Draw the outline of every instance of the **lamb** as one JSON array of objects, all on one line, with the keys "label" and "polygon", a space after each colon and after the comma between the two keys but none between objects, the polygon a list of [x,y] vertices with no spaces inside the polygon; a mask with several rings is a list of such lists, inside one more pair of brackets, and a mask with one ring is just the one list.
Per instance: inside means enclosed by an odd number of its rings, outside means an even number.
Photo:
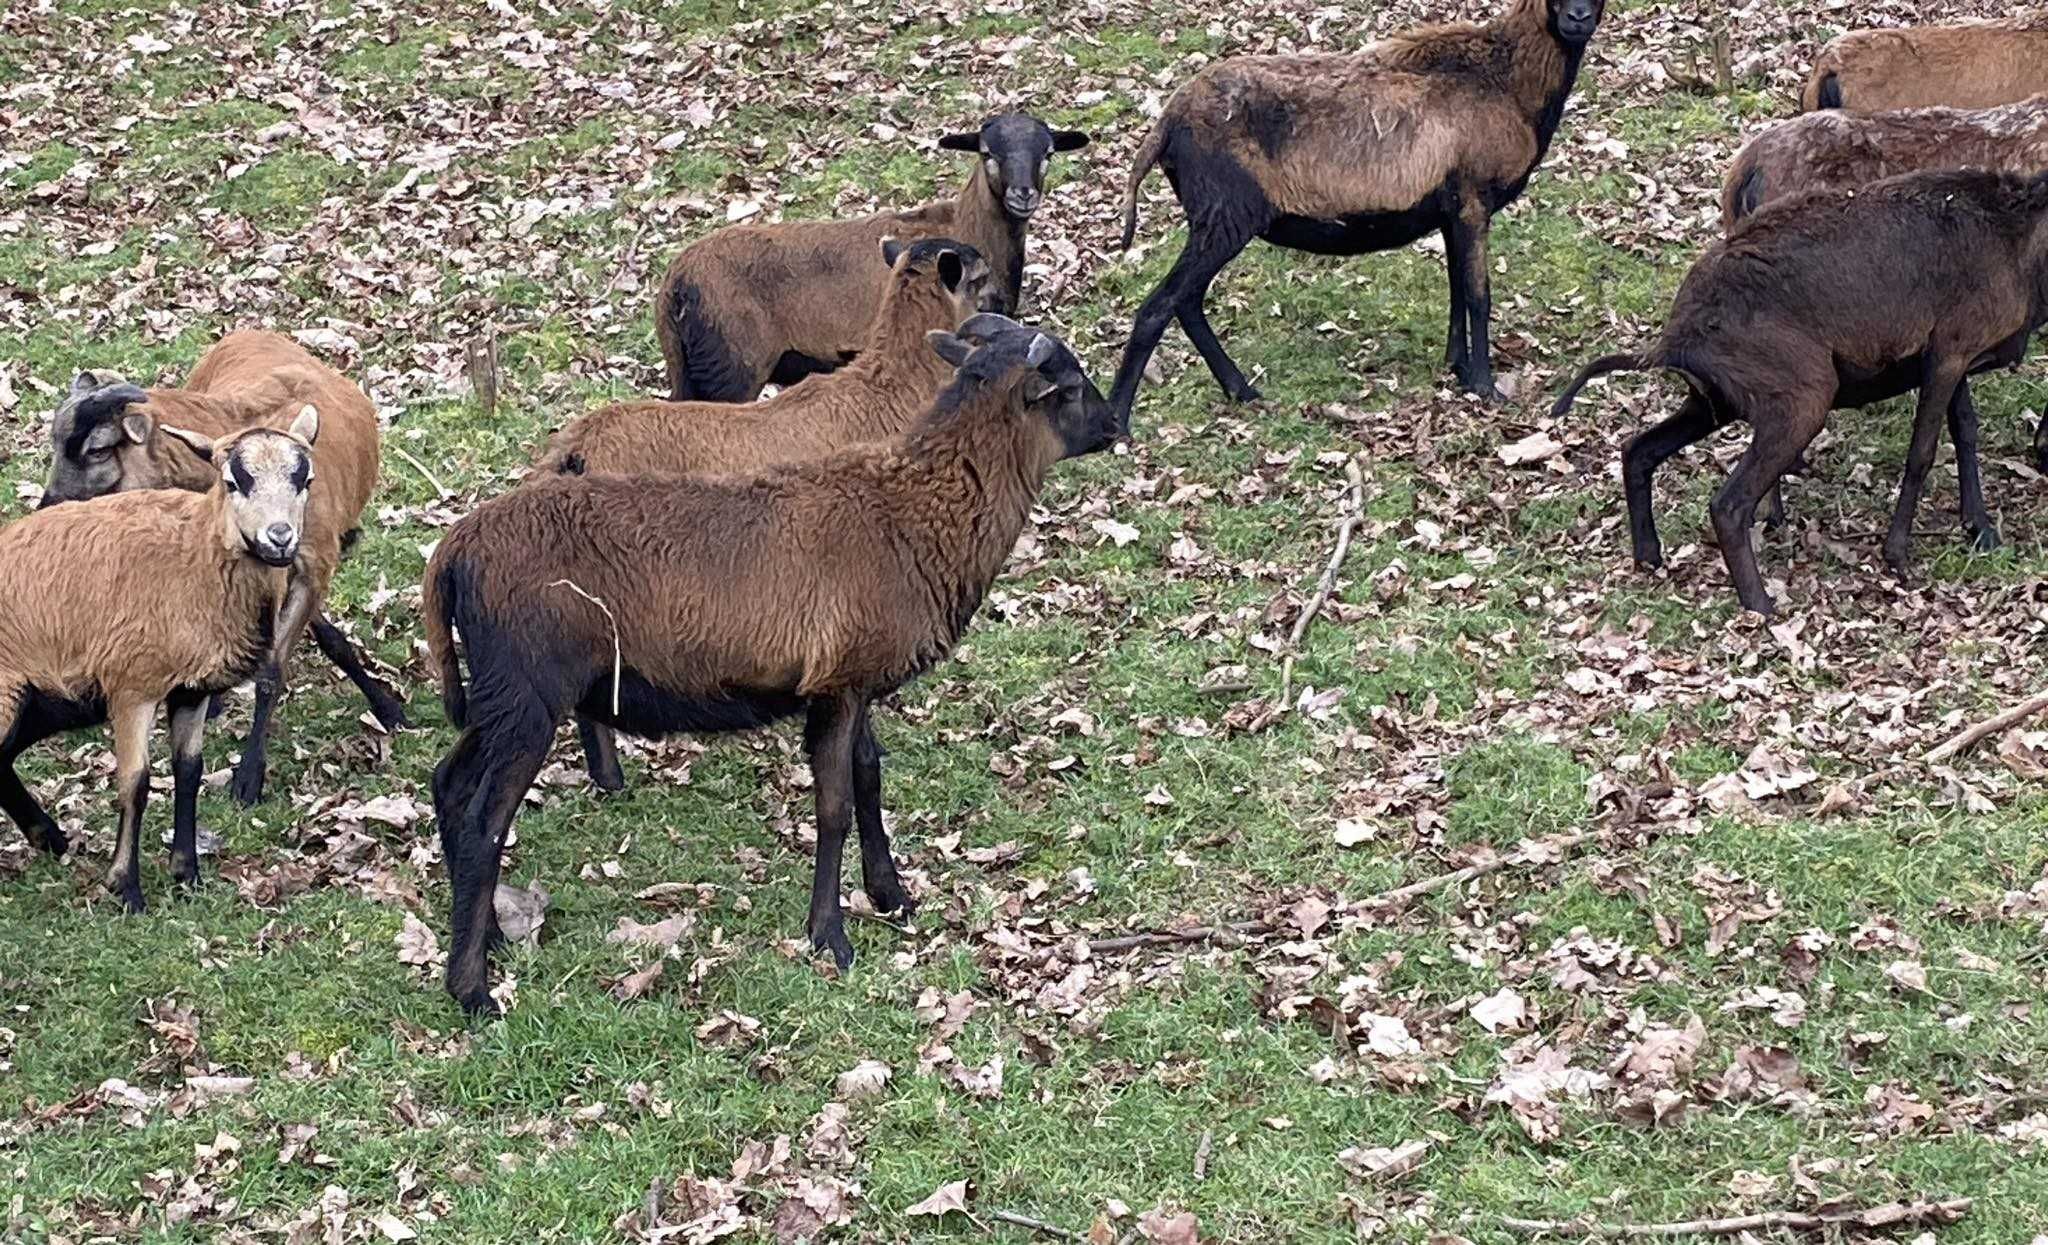
[{"label": "lamb", "polygon": [[0,668],[0,805],[36,847],[61,855],[70,844],[13,771],[19,753],[51,735],[109,722],[114,734],[119,831],[107,884],[130,913],[144,910],[139,868],[141,824],[148,793],[148,738],[160,707],[169,704],[175,790],[171,871],[181,884],[198,881],[195,814],[207,698],[244,680],[269,658],[272,619],[287,594],[308,524],[319,413],[309,404],[284,431],[248,427],[217,441],[173,427],[160,430],[217,473],[208,491],[142,490],[37,511],[0,531]]},{"label": "lamb", "polygon": [[1668,369],[1683,375],[1692,391],[1680,411],[1633,439],[1624,453],[1624,478],[1636,562],[1646,568],[1661,565],[1661,549],[1650,510],[1651,476],[1664,460],[1731,420],[1752,423],[1752,443],[1709,506],[1717,538],[1743,607],[1766,615],[1773,611],[1749,539],[1757,504],[1819,431],[1830,409],[1857,407],[1919,389],[1912,444],[1883,553],[1895,573],[1905,576],[1912,521],[1946,413],[1954,430],[1964,525],[1984,546],[1996,542],[1978,482],[1974,423],[1953,402],[1966,375],[2019,362],[2031,335],[2048,314],[2048,174],[2031,179],[1977,171],[1911,173],[1855,191],[1816,191],[1772,203],[1704,254],[1687,275],[1659,341],[1641,354],[1615,354],[1591,362],[1575,377],[1553,408],[1560,419],[1589,379],[1619,370]]},{"label": "lamb", "polygon": [[1250,402],[1260,396],[1229,357],[1204,316],[1203,301],[1216,275],[1254,238],[1315,254],[1352,255],[1402,247],[1434,230],[1442,233],[1447,251],[1452,300],[1446,359],[1465,389],[1497,400],[1490,359],[1490,284],[1487,247],[1491,216],[1518,198],[1555,135],[1589,41],[1604,13],[1605,0],[1512,0],[1489,24],[1423,27],[1372,45],[1355,54],[1238,57],[1208,66],[1175,93],[1137,154],[1123,203],[1125,250],[1135,236],[1138,190],[1154,164],[1163,167],[1188,219],[1189,239],[1170,272],[1138,310],[1110,401],[1127,424],[1144,369],[1171,319],[1177,318],[1228,398]]},{"label": "lamb", "polygon": [[[928,239],[909,244],[883,239],[883,257],[893,273],[858,359],[846,368],[782,391],[764,402],[736,407],[709,403],[642,402],[615,404],[577,419],[551,439],[537,464],[542,472],[653,475],[753,472],[779,463],[823,455],[850,444],[889,439],[907,430],[953,373],[925,341],[929,332],[952,329],[1000,299],[987,262],[972,247],[947,239]],[[591,782],[600,790],[619,791],[626,785],[611,730],[579,714],[578,725]]]},{"label": "lamb", "polygon": [[1802,95],[1802,111],[1836,109],[1875,112],[1943,105],[1961,108],[1986,108],[2017,102],[2048,90],[2048,9],[2035,9],[1997,20],[1904,29],[1874,29],[1847,33],[1823,47]]},{"label": "lamb", "polygon": [[318,455],[321,486],[314,493],[298,568],[276,629],[273,658],[258,669],[252,726],[230,788],[245,806],[262,799],[267,767],[266,736],[290,656],[309,623],[321,651],[361,690],[377,720],[389,731],[408,726],[401,700],[370,672],[345,634],[318,609],[378,477],[381,435],[375,410],[359,389],[288,338],[272,332],[240,331],[227,335],[204,355],[182,388],[143,391],[108,374],[81,373],[52,423],[53,455],[43,506],[133,490],[176,488],[202,491],[212,486],[213,473],[184,448],[159,434],[166,423],[216,439],[312,403],[321,411],[325,432]]},{"label": "lamb", "polygon": [[[463,731],[434,774],[435,807],[453,892],[453,931],[446,986],[468,1011],[490,1011],[486,958],[496,932],[491,904],[510,823],[564,716],[576,711],[633,733],[745,730],[802,712],[817,796],[818,842],[808,924],[811,941],[845,969],[854,958],[838,896],[841,853],[849,826],[859,828],[864,888],[879,911],[910,911],[887,844],[880,807],[880,754],[869,723],[870,705],[949,654],[1008,556],[1051,466],[1060,460],[1105,449],[1118,437],[1114,415],[1066,346],[1037,331],[1008,323],[978,346],[950,333],[933,334],[933,345],[959,372],[908,437],[744,477],[548,477],[483,504],[442,539],[424,575],[425,631],[449,716]],[[466,689],[452,636],[459,628],[470,671]]]},{"label": "lamb", "polygon": [[1002,276],[999,310],[1014,313],[1021,295],[1028,223],[1043,199],[1044,179],[1052,154],[1080,149],[1090,141],[1084,132],[1052,129],[1028,113],[1007,113],[989,119],[977,132],[949,134],[938,141],[942,149],[980,154],[974,172],[953,199],[852,220],[800,221],[726,227],[685,248],[668,267],[655,299],[655,322],[666,365],[671,399],[736,403],[755,399],[767,383],[786,384],[848,363],[864,343],[869,315],[885,291],[888,270],[872,261],[881,238],[952,237],[977,249]]}]

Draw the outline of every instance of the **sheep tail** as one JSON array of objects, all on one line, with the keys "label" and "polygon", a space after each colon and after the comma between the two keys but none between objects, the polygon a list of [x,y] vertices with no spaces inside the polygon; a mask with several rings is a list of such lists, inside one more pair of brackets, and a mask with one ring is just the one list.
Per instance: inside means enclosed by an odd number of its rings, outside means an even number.
[{"label": "sheep tail", "polygon": [[1142,143],[1128,178],[1122,205],[1123,232],[1120,249],[1127,252],[1133,244],[1136,232],[1139,190],[1143,182],[1158,162],[1166,143],[1166,122],[1163,116]]},{"label": "sheep tail", "polygon": [[460,729],[466,727],[467,701],[462,669],[454,641],[452,625],[458,589],[453,563],[436,558],[424,579],[422,610],[424,630],[430,653],[438,674],[444,711],[451,724]]},{"label": "sheep tail", "polygon": [[1615,372],[1645,370],[1664,366],[1663,361],[1650,355],[1631,353],[1617,353],[1604,356],[1589,363],[1578,373],[1553,405],[1551,418],[1562,418],[1569,410],[1581,389],[1593,379]]}]

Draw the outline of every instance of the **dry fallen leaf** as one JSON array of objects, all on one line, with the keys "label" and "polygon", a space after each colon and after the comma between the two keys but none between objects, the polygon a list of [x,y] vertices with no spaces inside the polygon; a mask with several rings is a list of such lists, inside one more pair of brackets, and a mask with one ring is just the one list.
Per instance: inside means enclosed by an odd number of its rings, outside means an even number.
[{"label": "dry fallen leaf", "polygon": [[893,1075],[891,1068],[886,1064],[875,1060],[863,1060],[853,1068],[841,1074],[836,1081],[836,1092],[839,1097],[851,1100],[879,1094]]},{"label": "dry fallen leaf", "polygon": [[905,1217],[916,1216],[941,1217],[951,1212],[965,1212],[968,1192],[968,1181],[960,1180],[942,1186],[926,1198],[903,1211]]}]

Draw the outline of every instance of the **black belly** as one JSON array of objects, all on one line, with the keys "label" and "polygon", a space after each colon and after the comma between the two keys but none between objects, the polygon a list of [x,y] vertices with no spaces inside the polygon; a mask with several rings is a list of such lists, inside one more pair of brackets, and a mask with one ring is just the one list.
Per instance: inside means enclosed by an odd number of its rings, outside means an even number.
[{"label": "black belly", "polygon": [[[1891,399],[1914,391],[1920,387],[1924,371],[1923,354],[1916,354],[1873,371],[1837,366],[1838,386],[1832,409],[1852,409]],[[1970,375],[2016,366],[2023,360],[2032,330],[2025,330],[2012,336],[1974,360],[1969,370]]]},{"label": "black belly", "polygon": [[0,750],[10,755],[54,735],[97,726],[106,722],[108,715],[106,700],[96,695],[75,699],[56,696],[31,687],[25,694]]},{"label": "black belly", "polygon": [[606,669],[578,706],[579,714],[636,736],[655,737],[678,733],[719,733],[760,728],[803,711],[805,699],[786,691],[739,691],[713,698],[682,696],[658,686],[631,669],[624,670],[619,681],[618,708],[614,712],[611,671]]}]

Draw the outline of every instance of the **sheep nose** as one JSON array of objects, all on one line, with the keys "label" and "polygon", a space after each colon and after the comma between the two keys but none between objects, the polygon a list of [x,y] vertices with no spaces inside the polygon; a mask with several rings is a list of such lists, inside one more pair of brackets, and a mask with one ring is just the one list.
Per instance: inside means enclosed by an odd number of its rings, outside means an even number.
[{"label": "sheep nose", "polygon": [[265,530],[264,535],[268,543],[280,550],[289,549],[297,539],[295,529],[288,523],[279,522],[270,524]]},{"label": "sheep nose", "polygon": [[1035,211],[1040,204],[1042,197],[1039,191],[1028,189],[1013,189],[1005,193],[1005,204],[1016,215],[1028,215]]}]

